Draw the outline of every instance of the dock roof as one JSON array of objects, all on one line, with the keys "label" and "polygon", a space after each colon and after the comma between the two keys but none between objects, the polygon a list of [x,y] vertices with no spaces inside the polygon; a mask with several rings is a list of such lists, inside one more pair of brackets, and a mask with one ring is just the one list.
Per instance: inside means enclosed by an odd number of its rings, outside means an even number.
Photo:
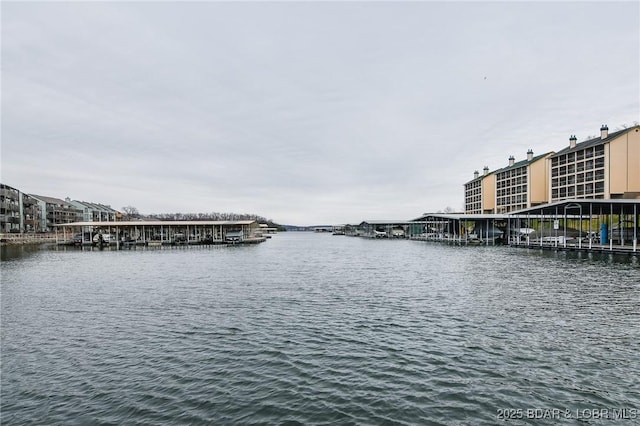
[{"label": "dock roof", "polygon": [[65,226],[69,227],[78,226],[110,227],[139,226],[219,226],[250,225],[257,222],[254,220],[224,221],[196,221],[165,221],[155,220],[149,221],[142,220],[138,221],[85,221],[53,225],[60,227]]},{"label": "dock roof", "polygon": [[426,213],[420,217],[413,220],[412,222],[420,222],[428,220],[428,218],[448,219],[455,220],[497,220],[506,219],[510,216],[507,214],[476,214],[454,213]]},{"label": "dock roof", "polygon": [[553,215],[557,212],[562,213],[567,209],[574,213],[576,208],[581,208],[583,214],[588,214],[591,209],[594,214],[603,214],[607,215],[614,214],[629,214],[640,213],[640,199],[567,199],[533,207],[516,211],[510,212],[510,215],[517,216],[536,214],[545,215]]}]

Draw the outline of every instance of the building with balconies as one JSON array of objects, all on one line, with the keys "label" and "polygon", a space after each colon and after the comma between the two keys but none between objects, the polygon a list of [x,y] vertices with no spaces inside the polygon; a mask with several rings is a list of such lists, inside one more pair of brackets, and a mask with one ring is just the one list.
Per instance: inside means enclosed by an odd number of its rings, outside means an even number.
[{"label": "building with balconies", "polygon": [[489,172],[489,169],[486,165],[483,170],[483,174],[481,177],[478,171],[474,171],[474,179],[464,184],[465,190],[465,213],[470,214],[490,214],[495,213],[495,197],[496,177],[495,172]]},{"label": "building with balconies", "polygon": [[558,201],[566,199],[640,199],[640,126],[635,126],[609,134],[607,125],[602,125],[600,136],[578,143],[575,134],[569,138],[569,146],[550,157],[551,161],[550,201]]},{"label": "building with balconies", "polygon": [[20,221],[20,191],[7,185],[0,184],[0,232],[21,232]]},{"label": "building with balconies", "polygon": [[0,232],[18,233],[39,231],[39,214],[36,200],[15,188],[0,183]]},{"label": "building with balconies", "polygon": [[83,212],[79,221],[90,222],[115,221],[119,212],[109,206],[97,203],[86,202],[86,201],[71,200],[67,198],[66,201]]},{"label": "building with balconies", "polygon": [[515,163],[515,157],[511,156],[507,167],[495,171],[496,187],[496,208],[495,213],[502,214],[542,204],[548,203],[549,167],[548,158],[552,156],[553,152],[543,154],[534,157],[533,150],[528,150],[526,159]]},{"label": "building with balconies", "polygon": [[51,231],[54,229],[52,225],[76,222],[83,217],[83,211],[66,201],[52,197],[29,194],[37,201],[37,207],[40,212],[40,229],[44,231]]}]

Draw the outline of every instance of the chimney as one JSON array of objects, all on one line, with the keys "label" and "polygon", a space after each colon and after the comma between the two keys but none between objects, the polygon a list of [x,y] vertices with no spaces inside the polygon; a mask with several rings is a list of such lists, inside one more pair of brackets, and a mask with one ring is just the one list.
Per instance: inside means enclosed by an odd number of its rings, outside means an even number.
[{"label": "chimney", "polygon": [[486,175],[489,173],[489,169],[488,166],[485,166],[483,170],[485,176]]},{"label": "chimney", "polygon": [[608,127],[605,123],[605,125],[602,125],[600,130],[601,132],[601,139],[606,139],[608,136]]},{"label": "chimney", "polygon": [[576,136],[574,135],[573,134],[570,138],[570,148],[575,148],[577,140]]},{"label": "chimney", "polygon": [[510,156],[509,159],[509,166],[513,166],[515,162],[515,160],[514,156]]},{"label": "chimney", "polygon": [[527,161],[531,161],[533,158],[533,153],[532,149],[529,149],[527,152]]},{"label": "chimney", "polygon": [[477,179],[479,177],[479,173],[476,169],[476,171],[474,171],[474,179]]}]

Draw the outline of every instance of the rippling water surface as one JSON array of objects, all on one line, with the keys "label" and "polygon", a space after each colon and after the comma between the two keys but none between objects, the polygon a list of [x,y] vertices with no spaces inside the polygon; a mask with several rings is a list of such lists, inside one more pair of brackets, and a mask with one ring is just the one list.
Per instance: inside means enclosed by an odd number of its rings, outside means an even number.
[{"label": "rippling water surface", "polygon": [[[542,409],[583,410],[623,408],[640,410],[640,273],[637,258],[619,259],[498,247],[453,247],[426,242],[370,240],[322,234],[284,233],[260,245],[112,251],[42,250],[3,253],[1,298],[2,365],[1,424],[139,423],[143,424],[496,424],[503,409]],[[583,416],[578,422],[599,423]]]}]

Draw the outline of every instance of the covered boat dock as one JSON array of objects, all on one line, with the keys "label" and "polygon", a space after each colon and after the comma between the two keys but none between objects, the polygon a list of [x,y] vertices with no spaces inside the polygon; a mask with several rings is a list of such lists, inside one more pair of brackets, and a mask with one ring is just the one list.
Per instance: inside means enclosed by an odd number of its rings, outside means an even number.
[{"label": "covered boat dock", "polygon": [[410,236],[411,239],[426,241],[435,241],[446,242],[454,244],[479,244],[492,245],[504,242],[505,230],[508,222],[509,216],[505,214],[474,214],[452,213],[427,213],[413,221],[424,225],[422,232]]},{"label": "covered boat dock", "polygon": [[258,223],[254,220],[226,221],[141,221],[128,221],[76,222],[56,225],[56,244],[92,245],[96,244],[121,246],[144,245],[167,245],[186,244],[190,245],[201,244],[218,244],[257,243],[266,240],[260,235]]},{"label": "covered boat dock", "polygon": [[572,250],[634,254],[638,252],[638,238],[640,234],[640,200],[632,199],[601,200],[595,199],[580,199],[576,200],[565,200],[504,214],[454,214],[440,213],[426,214],[416,219],[416,223],[424,224],[424,232],[408,235],[411,239],[427,241],[437,241],[455,244],[508,244],[512,246],[561,250]]},{"label": "covered boat dock", "polygon": [[507,231],[509,244],[514,246],[535,247],[569,250],[578,250],[598,252],[638,253],[640,199],[576,199],[561,201],[534,207],[514,212],[509,215]]}]

